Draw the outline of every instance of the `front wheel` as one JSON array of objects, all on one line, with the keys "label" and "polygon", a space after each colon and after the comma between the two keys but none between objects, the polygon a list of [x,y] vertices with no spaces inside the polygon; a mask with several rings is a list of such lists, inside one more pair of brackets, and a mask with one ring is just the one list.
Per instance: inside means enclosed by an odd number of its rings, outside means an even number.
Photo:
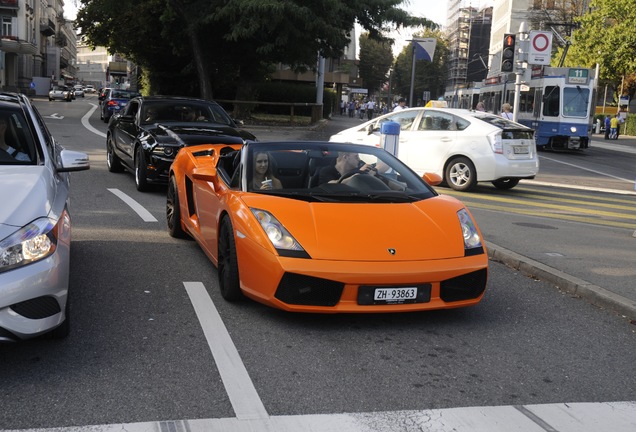
[{"label": "front wheel", "polygon": [[168,185],[166,209],[167,224],[170,235],[175,238],[186,238],[188,237],[187,233],[183,230],[181,222],[180,207],[176,178],[172,176]]},{"label": "front wheel", "polygon": [[149,190],[149,185],[147,179],[147,166],[145,154],[141,145],[138,146],[136,151],[134,163],[135,169],[135,178],[136,186],[137,190],[142,192]]},{"label": "front wheel", "polygon": [[506,190],[511,189],[518,185],[518,184],[520,180],[519,179],[509,178],[502,178],[504,179],[499,179],[492,182],[492,183],[497,189]]},{"label": "front wheel", "polygon": [[238,266],[238,262],[232,224],[230,218],[226,215],[221,222],[219,237],[218,252],[218,270],[219,282],[221,294],[225,300],[232,302],[240,300],[243,296],[240,288],[240,284]]},{"label": "front wheel", "polygon": [[470,191],[477,185],[477,177],[474,165],[467,157],[457,157],[449,162],[445,171],[445,182],[453,189],[459,191]]}]

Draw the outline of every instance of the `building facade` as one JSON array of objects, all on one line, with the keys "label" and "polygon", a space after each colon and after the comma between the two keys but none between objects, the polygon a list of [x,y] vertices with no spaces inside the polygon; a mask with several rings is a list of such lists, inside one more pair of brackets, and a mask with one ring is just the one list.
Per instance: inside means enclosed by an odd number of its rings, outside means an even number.
[{"label": "building facade", "polygon": [[47,78],[53,82],[67,82],[75,79],[76,35],[71,21],[64,19],[64,0],[0,0],[0,19],[2,26],[0,30],[0,89],[10,91],[18,91],[30,94],[35,93],[34,78]]}]

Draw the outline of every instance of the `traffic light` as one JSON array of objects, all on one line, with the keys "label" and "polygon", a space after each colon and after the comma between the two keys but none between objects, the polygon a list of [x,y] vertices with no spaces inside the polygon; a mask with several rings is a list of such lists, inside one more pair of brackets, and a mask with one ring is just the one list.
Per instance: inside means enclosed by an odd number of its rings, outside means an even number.
[{"label": "traffic light", "polygon": [[502,54],[501,57],[501,68],[500,68],[502,72],[513,72],[514,68],[515,42],[516,36],[513,34],[504,34]]}]

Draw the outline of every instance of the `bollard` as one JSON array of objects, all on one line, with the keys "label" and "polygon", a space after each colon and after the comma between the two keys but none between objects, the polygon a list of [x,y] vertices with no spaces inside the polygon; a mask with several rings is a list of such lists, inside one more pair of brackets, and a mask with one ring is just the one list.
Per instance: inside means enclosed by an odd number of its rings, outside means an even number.
[{"label": "bollard", "polygon": [[396,122],[391,121],[387,121],[382,123],[380,129],[381,137],[380,141],[381,147],[390,153],[397,157],[399,148],[399,142],[400,124]]},{"label": "bollard", "polygon": [[601,120],[599,119],[598,118],[596,122],[595,133],[598,134],[600,133],[601,124]]}]

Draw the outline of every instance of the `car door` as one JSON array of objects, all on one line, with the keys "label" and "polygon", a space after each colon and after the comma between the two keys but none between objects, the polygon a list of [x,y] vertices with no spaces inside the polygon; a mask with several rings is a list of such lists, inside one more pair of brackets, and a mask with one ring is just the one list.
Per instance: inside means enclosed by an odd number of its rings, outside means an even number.
[{"label": "car door", "polygon": [[140,110],[140,104],[138,100],[132,100],[127,106],[122,116],[116,119],[116,125],[112,132],[115,134],[116,146],[118,147],[119,151],[125,154],[128,161],[131,165],[134,158],[134,148],[137,137],[139,133],[139,118],[138,114]]},{"label": "car door", "polygon": [[457,123],[460,119],[449,112],[431,109],[425,109],[410,132],[405,134],[401,133],[400,139],[399,158],[420,175],[426,172],[431,172],[443,175],[443,166],[457,138]]}]

